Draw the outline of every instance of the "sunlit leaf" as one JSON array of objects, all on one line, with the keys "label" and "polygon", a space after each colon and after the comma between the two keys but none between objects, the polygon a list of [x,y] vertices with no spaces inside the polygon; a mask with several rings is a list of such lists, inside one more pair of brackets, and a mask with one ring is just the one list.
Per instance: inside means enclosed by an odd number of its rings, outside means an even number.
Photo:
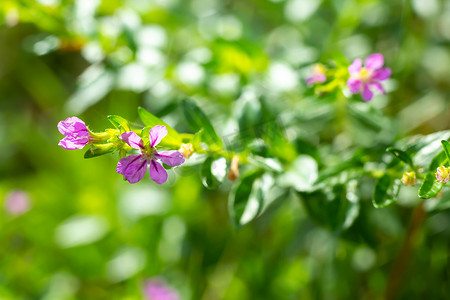
[{"label": "sunlit leaf", "polygon": [[431,173],[427,173],[420,188],[419,187],[418,195],[420,198],[427,199],[435,197],[441,190],[444,185],[443,183],[436,181],[436,179],[435,174],[430,172]]},{"label": "sunlit leaf", "polygon": [[208,157],[202,165],[201,170],[201,175],[203,184],[206,188],[210,189],[214,189],[218,187],[222,182],[227,172],[227,166],[226,159],[222,157],[217,159],[213,157]]},{"label": "sunlit leaf", "polygon": [[257,155],[253,155],[249,154],[247,158],[249,163],[261,168],[262,168],[268,171],[275,172],[282,172],[283,168],[279,161],[273,158],[265,158]]},{"label": "sunlit leaf", "polygon": [[442,165],[446,163],[448,160],[447,156],[445,152],[446,151],[442,151],[436,155],[431,162],[429,168],[427,169],[431,172],[436,172],[437,168]]},{"label": "sunlit leaf", "polygon": [[113,125],[116,129],[120,130],[121,133],[129,131],[131,131],[128,121],[122,117],[115,115],[109,115],[107,118]]},{"label": "sunlit leaf", "polygon": [[448,161],[450,161],[450,143],[448,141],[444,140],[441,141],[441,142]]},{"label": "sunlit leaf", "polygon": [[235,226],[239,227],[249,222],[256,216],[263,198],[261,187],[257,183],[255,186],[255,181],[264,174],[260,171],[256,171],[246,175],[239,181],[234,190],[230,192],[228,203],[228,208],[231,220]]},{"label": "sunlit leaf", "polygon": [[144,124],[146,126],[144,135],[148,135],[147,131],[152,127],[157,125],[161,125],[165,126],[169,134],[161,141],[161,145],[165,145],[169,146],[178,147],[181,145],[181,138],[177,131],[170,126],[165,122],[159,118],[152,114],[142,107],[138,107],[138,113],[141,120]]}]

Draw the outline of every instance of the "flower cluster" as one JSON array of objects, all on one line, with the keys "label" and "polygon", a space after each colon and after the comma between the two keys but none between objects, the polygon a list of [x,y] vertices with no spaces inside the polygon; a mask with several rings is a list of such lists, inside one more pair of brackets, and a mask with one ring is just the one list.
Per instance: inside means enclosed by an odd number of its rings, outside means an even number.
[{"label": "flower cluster", "polygon": [[[168,175],[161,162],[169,166],[178,166],[184,163],[185,159],[182,153],[178,150],[162,151],[156,151],[156,147],[168,133],[166,126],[156,125],[150,129],[148,137],[145,142],[135,131],[126,131],[120,134],[120,131],[116,129],[108,129],[103,133],[94,133],[90,132],[83,121],[76,117],[72,117],[58,123],[58,130],[67,137],[60,140],[59,145],[68,150],[82,149],[86,144],[90,143],[92,148],[88,151],[94,152],[93,156],[84,156],[91,157],[120,150],[123,154],[130,150],[136,149],[140,153],[127,156],[120,159],[117,165],[116,171],[123,176],[130,183],[136,183],[143,179],[147,170],[149,170],[150,178],[157,183],[161,184],[167,181]],[[186,144],[191,146],[183,148],[186,156],[190,156],[193,152],[192,145]]]},{"label": "flower cluster", "polygon": [[327,93],[332,91],[337,88],[341,88],[347,86],[351,94],[356,94],[360,93],[364,101],[370,101],[374,95],[372,90],[375,89],[384,94],[385,92],[381,82],[387,79],[391,76],[391,70],[388,68],[383,68],[384,62],[384,56],[378,52],[367,57],[363,65],[362,59],[355,59],[350,66],[345,62],[336,62],[336,67],[328,69],[323,64],[315,64],[312,68],[312,75],[306,79],[307,86],[311,86],[317,84],[324,83],[328,80],[329,82],[320,86],[315,89],[317,93]]}]

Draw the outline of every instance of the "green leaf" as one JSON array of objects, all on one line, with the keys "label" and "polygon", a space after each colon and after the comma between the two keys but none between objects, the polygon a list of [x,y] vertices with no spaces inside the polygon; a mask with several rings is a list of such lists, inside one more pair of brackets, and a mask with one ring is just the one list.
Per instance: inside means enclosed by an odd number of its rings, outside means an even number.
[{"label": "green leaf", "polygon": [[263,198],[261,183],[254,183],[264,174],[259,170],[243,176],[236,186],[234,190],[229,193],[228,208],[230,217],[236,227],[240,227],[246,224],[256,217]]},{"label": "green leaf", "polygon": [[129,131],[131,131],[128,121],[122,117],[117,115],[111,115],[107,116],[108,119],[113,125],[116,129],[120,130],[121,133]]},{"label": "green leaf", "polygon": [[283,171],[283,170],[282,166],[278,160],[273,158],[267,158],[256,155],[249,154],[247,158],[249,163],[256,166],[271,172],[275,172],[279,173]]},{"label": "green leaf", "polygon": [[91,158],[103,155],[108,153],[112,153],[115,150],[114,145],[113,143],[108,143],[106,144],[90,144],[90,148],[85,152],[84,157],[85,158]]},{"label": "green leaf", "polygon": [[418,195],[420,198],[427,199],[435,197],[441,190],[444,185],[443,183],[436,181],[435,174],[430,172],[428,173],[427,173],[420,188],[419,187]]},{"label": "green leaf", "polygon": [[410,137],[403,139],[397,143],[396,147],[401,149],[413,157],[414,165],[417,167],[429,168],[431,162],[435,156],[439,154],[442,150],[442,145],[441,141],[446,140],[450,138],[450,130],[446,130],[427,135],[418,135]]},{"label": "green leaf", "polygon": [[447,156],[445,152],[446,151],[442,151],[436,155],[431,162],[428,169],[431,172],[436,172],[437,168],[440,166],[445,164],[448,160]]},{"label": "green leaf", "polygon": [[256,97],[243,97],[236,103],[236,107],[235,109],[238,121],[240,133],[245,133],[250,134],[250,138],[245,138],[241,141],[246,145],[254,139],[258,134],[258,130],[260,126],[262,114],[261,113],[261,104]]},{"label": "green leaf", "polygon": [[389,175],[385,174],[376,181],[375,188],[373,198],[373,203],[374,207],[379,208],[385,207],[391,204],[397,200],[398,195],[400,188],[402,182],[398,179],[392,179]]},{"label": "green leaf", "polygon": [[444,140],[441,141],[441,142],[448,161],[450,162],[450,143],[448,141]]},{"label": "green leaf", "polygon": [[329,186],[323,189],[312,192],[299,192],[303,204],[309,216],[319,224],[328,228],[334,231],[339,232],[348,228],[354,223],[359,214],[360,206],[356,180],[352,180],[346,184],[338,184],[331,187]]},{"label": "green leaf", "polygon": [[209,119],[199,107],[193,102],[189,100],[184,100],[182,103],[183,110],[187,121],[191,128],[196,132],[200,131],[202,128],[204,131],[202,137],[204,138],[204,142],[210,147],[214,149],[221,149],[223,145],[222,141],[217,134]]},{"label": "green leaf", "polygon": [[380,111],[371,106],[369,106],[364,103],[350,102],[348,106],[349,115],[356,121],[361,125],[373,131],[378,132],[389,125],[389,119],[383,115]]},{"label": "green leaf", "polygon": [[316,162],[312,157],[305,155],[300,155],[292,164],[289,170],[280,176],[281,181],[283,185],[290,186],[296,190],[300,192],[311,191],[313,188],[317,178],[318,178],[318,166]]},{"label": "green leaf", "polygon": [[389,147],[386,151],[387,151],[395,157],[400,160],[407,164],[414,170],[415,168],[412,160],[410,156],[405,152],[399,149],[393,147]]},{"label": "green leaf", "polygon": [[222,157],[217,159],[213,157],[208,157],[203,163],[201,168],[201,172],[202,182],[205,187],[209,189],[216,189],[222,182],[227,172],[227,166],[226,159]]},{"label": "green leaf", "polygon": [[178,132],[161,119],[152,114],[142,107],[138,107],[138,114],[141,120],[146,127],[143,131],[143,136],[148,136],[148,132],[150,128],[157,125],[161,125],[165,126],[169,134],[161,141],[161,145],[176,147],[176,148],[180,147],[182,139]]}]

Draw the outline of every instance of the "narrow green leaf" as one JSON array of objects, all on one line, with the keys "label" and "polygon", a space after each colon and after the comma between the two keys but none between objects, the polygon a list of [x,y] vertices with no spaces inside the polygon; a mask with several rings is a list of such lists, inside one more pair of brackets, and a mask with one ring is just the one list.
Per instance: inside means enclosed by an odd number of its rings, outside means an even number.
[{"label": "narrow green leaf", "polygon": [[279,173],[283,171],[283,170],[282,166],[278,160],[273,158],[267,158],[256,155],[249,154],[247,158],[249,163],[266,170],[268,171],[275,172]]},{"label": "narrow green leaf", "polygon": [[318,166],[316,161],[312,157],[305,155],[300,155],[292,164],[290,168],[280,176],[280,181],[283,185],[292,187],[296,190],[300,192],[305,192],[313,190],[315,183],[318,177]]},{"label": "narrow green leaf", "polygon": [[428,169],[431,172],[436,172],[437,168],[440,166],[445,164],[448,160],[447,156],[445,152],[446,151],[442,151],[436,155],[431,162]]},{"label": "narrow green leaf", "polygon": [[108,119],[113,125],[116,129],[120,130],[121,133],[129,131],[131,131],[128,121],[122,117],[117,115],[111,115],[107,116]]},{"label": "narrow green leaf", "polygon": [[222,148],[223,144],[220,138],[217,134],[209,119],[199,107],[193,102],[189,100],[184,100],[182,103],[184,114],[188,123],[195,132],[199,132],[202,128],[204,131],[203,135],[204,141],[207,145],[213,148]]},{"label": "narrow green leaf", "polygon": [[374,207],[379,208],[385,207],[391,204],[397,200],[398,195],[400,188],[402,182],[398,179],[392,180],[389,175],[385,174],[376,181],[375,188],[373,198],[373,203]]},{"label": "narrow green leaf", "polygon": [[387,151],[395,157],[400,160],[407,164],[413,169],[415,169],[413,162],[410,156],[405,152],[399,149],[393,147],[389,147],[386,151]]},{"label": "narrow green leaf", "polygon": [[349,114],[353,119],[366,128],[376,132],[379,132],[389,124],[389,120],[379,111],[372,106],[368,106],[363,103],[352,102],[348,104],[348,108]]},{"label": "narrow green leaf", "polygon": [[248,216],[243,218],[245,212],[247,211],[247,215],[254,212],[255,201],[257,202],[262,199],[263,195],[260,186],[254,188],[255,182],[263,173],[260,171],[256,171],[242,177],[242,178],[238,183],[233,191],[229,193],[228,206],[229,214],[231,219],[236,227],[240,227],[251,221]]},{"label": "narrow green leaf", "polygon": [[149,129],[157,125],[161,125],[165,126],[169,134],[161,141],[161,145],[166,146],[176,147],[176,148],[180,146],[182,141],[181,137],[177,131],[162,120],[149,112],[145,109],[141,107],[138,107],[138,114],[141,120],[146,127],[143,130],[143,136],[148,136]]},{"label": "narrow green leaf", "polygon": [[420,198],[427,199],[435,197],[441,190],[444,185],[443,183],[436,181],[435,174],[430,172],[425,176],[425,177],[422,184],[420,188],[419,187],[418,195]]},{"label": "narrow green leaf", "polygon": [[201,168],[201,172],[202,182],[205,187],[209,189],[216,189],[222,182],[225,177],[227,170],[227,166],[226,159],[222,157],[217,159],[213,157],[208,157],[203,163]]},{"label": "narrow green leaf", "polygon": [[115,149],[113,144],[112,143],[108,143],[106,144],[91,144],[88,150],[85,152],[84,157],[85,158],[91,158],[103,155],[108,153],[112,153]]},{"label": "narrow green leaf", "polygon": [[441,142],[448,161],[450,162],[450,143],[448,141],[444,140],[441,141]]}]

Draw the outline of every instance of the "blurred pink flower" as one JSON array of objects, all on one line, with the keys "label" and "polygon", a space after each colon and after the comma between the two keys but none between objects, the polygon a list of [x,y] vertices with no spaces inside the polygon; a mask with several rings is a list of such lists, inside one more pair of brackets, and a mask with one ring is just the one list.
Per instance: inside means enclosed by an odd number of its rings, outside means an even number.
[{"label": "blurred pink flower", "polygon": [[30,210],[30,199],[28,193],[24,191],[20,190],[12,190],[6,195],[5,200],[5,210],[9,213],[13,215],[21,215],[25,213]]},{"label": "blurred pink flower", "polygon": [[382,68],[384,61],[383,55],[378,52],[367,57],[364,63],[364,67],[362,67],[362,59],[355,59],[348,69],[350,76],[347,82],[350,92],[353,94],[361,93],[362,98],[366,101],[369,101],[374,97],[371,88],[375,88],[384,94],[385,92],[380,82],[387,79],[391,76],[391,70],[388,68]]},{"label": "blurred pink flower", "polygon": [[146,300],[181,300],[177,291],[166,284],[165,281],[159,278],[153,278],[146,281],[144,287],[144,294]]},{"label": "blurred pink flower", "polygon": [[327,78],[325,74],[325,70],[326,71],[324,66],[320,64],[314,64],[312,68],[312,76],[307,78],[306,81],[306,82],[308,86],[312,85],[316,83],[321,83],[325,82]]}]

